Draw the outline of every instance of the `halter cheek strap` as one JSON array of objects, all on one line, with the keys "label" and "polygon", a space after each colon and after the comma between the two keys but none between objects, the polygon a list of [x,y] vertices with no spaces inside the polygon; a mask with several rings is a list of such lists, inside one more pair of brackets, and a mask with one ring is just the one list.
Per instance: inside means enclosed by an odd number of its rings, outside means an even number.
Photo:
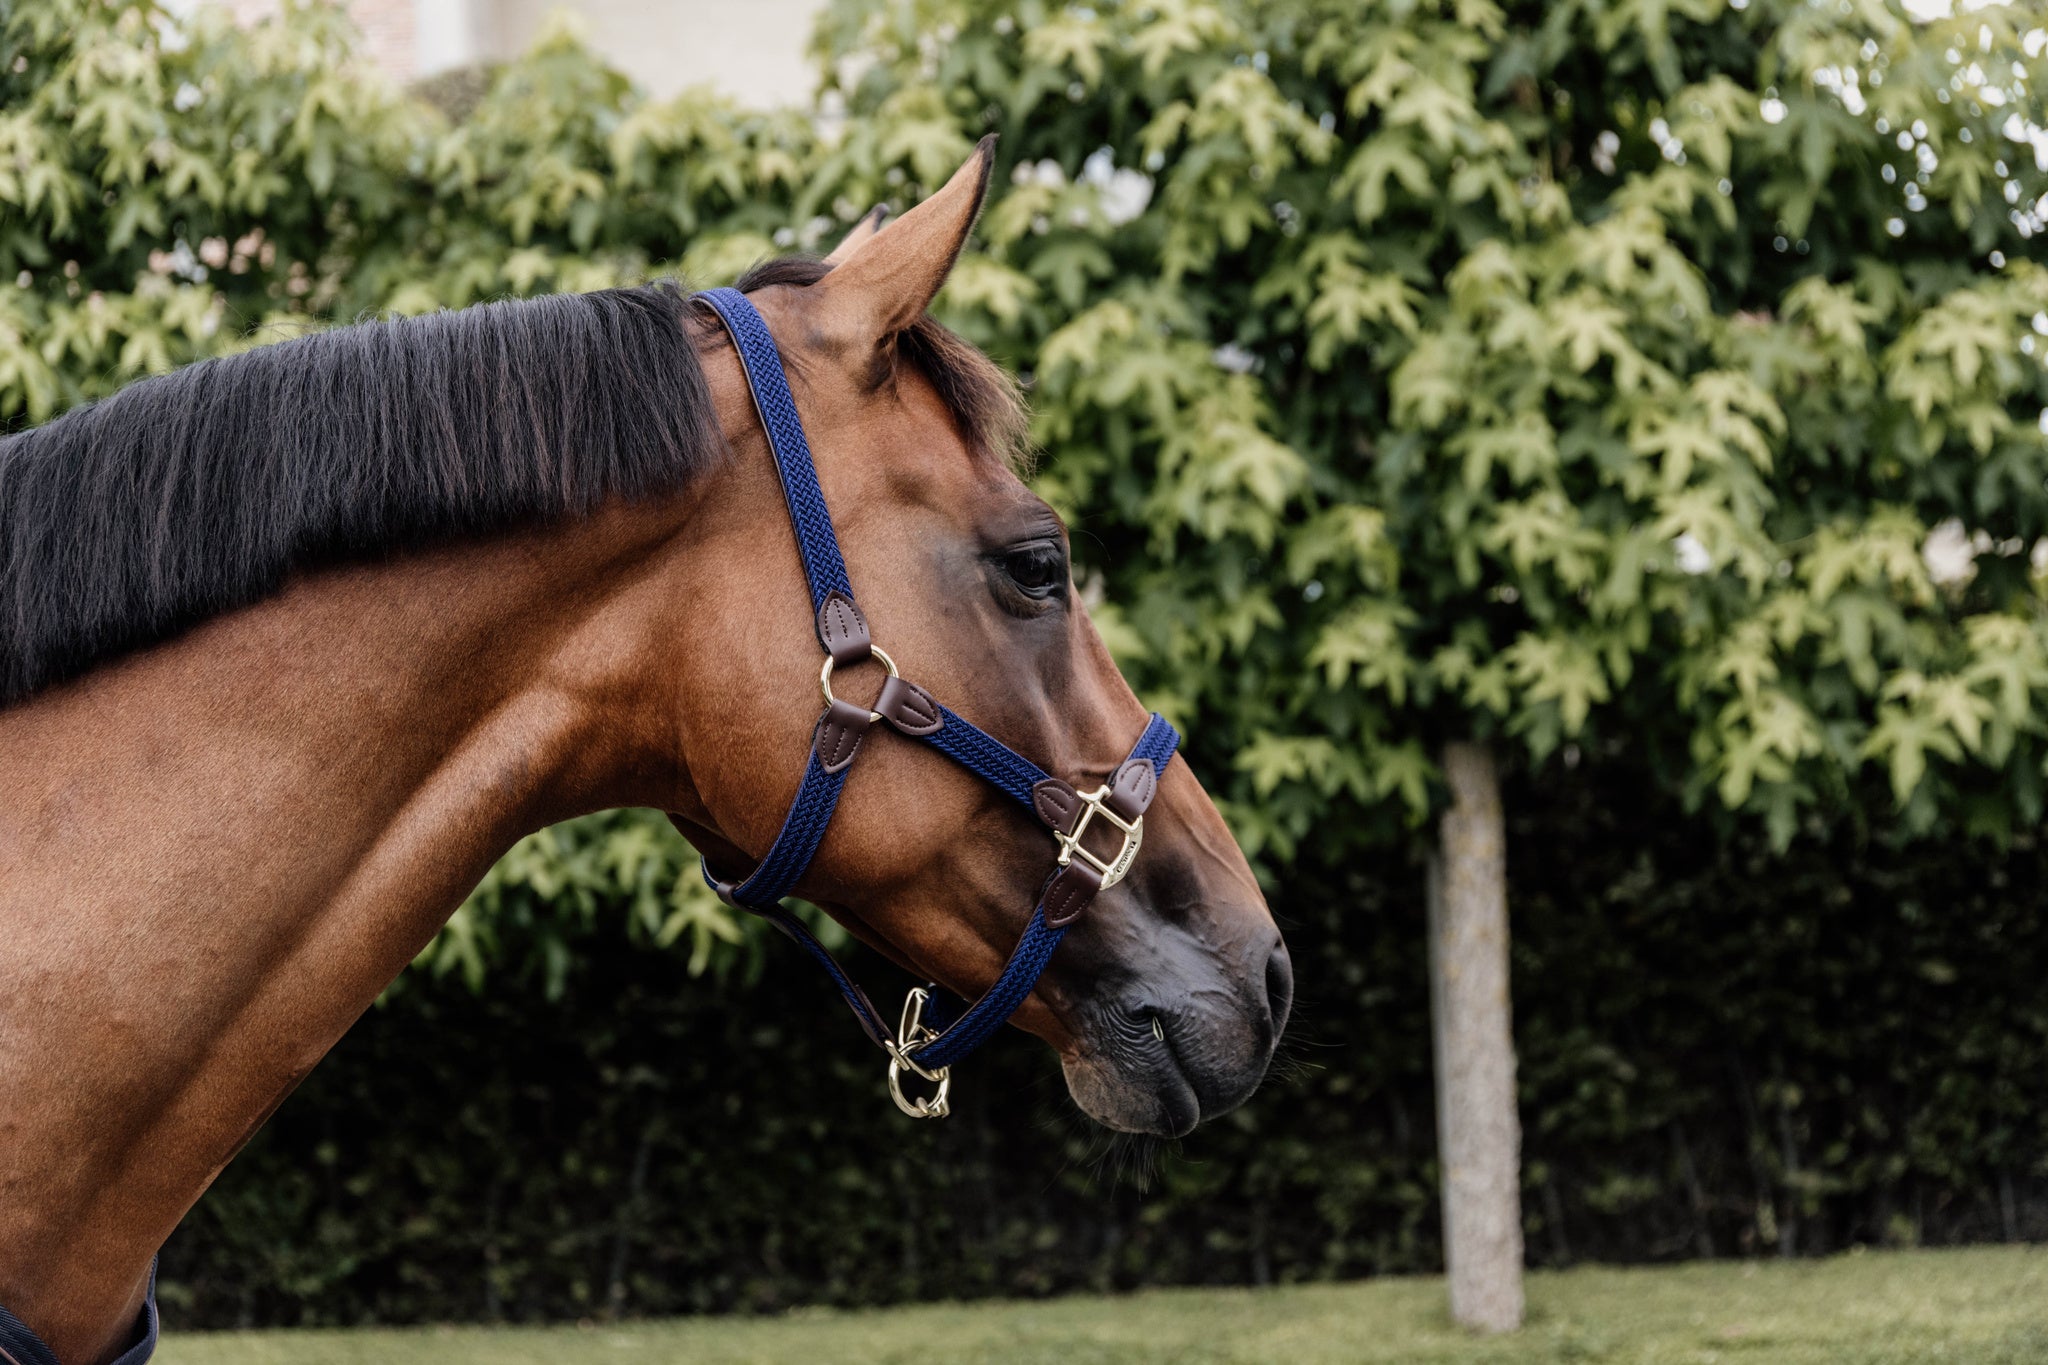
[{"label": "halter cheek strap", "polygon": [[[695,296],[718,314],[734,342],[778,471],[813,604],[816,634],[825,653],[820,678],[824,706],[799,788],[777,837],[751,873],[738,880],[722,879],[704,862],[704,879],[725,902],[761,915],[805,949],[828,973],[869,1038],[890,1055],[889,1086],[897,1105],[915,1118],[945,1115],[950,1066],[987,1040],[1028,998],[1067,930],[1101,891],[1124,879],[1143,842],[1143,816],[1180,741],[1172,725],[1154,713],[1124,761],[1101,787],[1087,793],[1045,771],[939,702],[900,674],[895,660],[876,646],[854,594],[779,352],[763,318],[740,291],[720,287]],[[808,929],[781,904],[810,865],[832,819],[848,773],[870,731],[879,724],[924,743],[982,778],[1044,824],[1055,842],[1057,859],[1021,938],[995,982],[970,1005],[932,986],[912,991],[893,1032],[869,998]],[[864,708],[832,693],[833,670],[869,660],[879,661],[889,675],[874,703]],[[936,1096],[905,1099],[900,1082],[906,1069],[939,1086]],[[1114,852],[1093,852],[1082,840],[1099,823],[1114,834]]]}]

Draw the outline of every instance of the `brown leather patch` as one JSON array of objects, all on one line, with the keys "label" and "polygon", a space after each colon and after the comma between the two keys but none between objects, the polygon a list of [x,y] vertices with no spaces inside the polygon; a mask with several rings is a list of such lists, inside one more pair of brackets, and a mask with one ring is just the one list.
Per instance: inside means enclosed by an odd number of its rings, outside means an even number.
[{"label": "brown leather patch", "polygon": [[943,727],[943,715],[939,704],[924,688],[899,677],[891,677],[886,680],[872,709],[903,734],[920,737],[934,733]]},{"label": "brown leather patch", "polygon": [[847,666],[866,660],[872,654],[872,640],[869,627],[861,611],[851,598],[836,590],[828,593],[817,614],[817,628],[819,639],[837,666]]},{"label": "brown leather patch", "polygon": [[1038,783],[1032,788],[1033,808],[1038,817],[1051,829],[1060,834],[1071,833],[1083,803],[1077,791],[1069,783],[1057,778],[1049,778]]},{"label": "brown leather patch", "polygon": [[871,716],[868,709],[835,698],[822,716],[814,736],[814,748],[825,771],[830,774],[842,771],[851,763],[871,722]]},{"label": "brown leather patch", "polygon": [[1101,890],[1101,876],[1091,867],[1077,860],[1061,870],[1048,888],[1042,900],[1047,926],[1055,928],[1063,927],[1077,920]]},{"label": "brown leather patch", "polygon": [[1156,770],[1150,760],[1139,758],[1128,760],[1118,768],[1112,778],[1111,789],[1105,803],[1126,821],[1135,820],[1148,808],[1156,793],[1158,779]]}]

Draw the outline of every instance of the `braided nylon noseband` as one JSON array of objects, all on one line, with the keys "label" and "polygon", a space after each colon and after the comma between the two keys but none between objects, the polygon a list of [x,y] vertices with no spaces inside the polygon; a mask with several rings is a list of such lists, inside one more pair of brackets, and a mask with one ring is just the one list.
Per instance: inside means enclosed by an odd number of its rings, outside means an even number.
[{"label": "braided nylon noseband", "polygon": [[[1136,823],[1179,743],[1178,732],[1155,713],[1124,763],[1100,792],[1083,795],[913,686],[938,721],[927,730],[892,714],[882,718],[973,772],[1052,827],[1065,852],[999,978],[970,1006],[932,986],[915,993],[903,1026],[893,1033],[867,996],[800,921],[780,904],[809,866],[833,817],[858,740],[857,735],[836,766],[825,754],[837,704],[823,717],[796,796],[775,841],[750,875],[737,882],[723,880],[703,863],[706,882],[727,902],[760,914],[803,947],[827,972],[870,1038],[892,1055],[891,1088],[904,1111],[923,1117],[944,1114],[943,1087],[938,1105],[908,1104],[895,1089],[898,1064],[943,1082],[945,1068],[969,1054],[1005,1023],[1031,993],[1070,924],[1097,891],[1121,879],[1137,849]],[[695,296],[717,313],[733,340],[775,461],[815,610],[823,621],[838,597],[858,620],[850,581],[780,354],[764,319],[740,291],[720,287]],[[1080,829],[1097,809],[1125,832],[1125,847],[1113,867],[1078,849]],[[854,662],[869,652],[863,619],[857,645],[820,635],[835,661]],[[1058,815],[1038,804],[1050,791]]]}]

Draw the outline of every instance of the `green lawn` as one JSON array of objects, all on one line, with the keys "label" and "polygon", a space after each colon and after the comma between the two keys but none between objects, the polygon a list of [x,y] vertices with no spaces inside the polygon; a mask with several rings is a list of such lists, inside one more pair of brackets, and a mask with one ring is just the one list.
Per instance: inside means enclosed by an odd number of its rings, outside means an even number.
[{"label": "green lawn", "polygon": [[598,1362],[691,1362],[706,1365],[935,1365],[1122,1365],[1127,1362],[1305,1365],[1397,1361],[1407,1365],[1507,1365],[1511,1362],[1612,1362],[1616,1365],[1957,1365],[2041,1365],[2048,1360],[2048,1247],[1851,1255],[1806,1263],[1719,1263],[1660,1269],[1586,1269],[1531,1277],[1529,1327],[1514,1339],[1474,1340],[1448,1325],[1440,1280],[1416,1278],[1271,1290],[1173,1290],[1121,1297],[935,1306],[853,1313],[806,1311],[775,1319],[701,1319],[600,1328],[281,1331],[212,1335],[170,1334],[158,1358],[167,1365],[579,1365]]}]

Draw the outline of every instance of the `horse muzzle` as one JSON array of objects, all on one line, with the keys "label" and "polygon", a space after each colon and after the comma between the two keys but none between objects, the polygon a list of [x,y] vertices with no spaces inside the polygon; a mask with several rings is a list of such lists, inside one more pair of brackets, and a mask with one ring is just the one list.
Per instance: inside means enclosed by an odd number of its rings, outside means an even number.
[{"label": "horse muzzle", "polygon": [[1114,1130],[1166,1137],[1182,1137],[1201,1122],[1231,1111],[1250,1097],[1264,1078],[1291,1009],[1293,980],[1289,954],[1276,935],[1243,950],[1219,954],[1181,928],[1169,928],[1150,935],[1148,961],[1121,986],[1106,982],[1080,1014],[1077,1046],[1062,1059],[1069,1091],[1084,1113]]}]

